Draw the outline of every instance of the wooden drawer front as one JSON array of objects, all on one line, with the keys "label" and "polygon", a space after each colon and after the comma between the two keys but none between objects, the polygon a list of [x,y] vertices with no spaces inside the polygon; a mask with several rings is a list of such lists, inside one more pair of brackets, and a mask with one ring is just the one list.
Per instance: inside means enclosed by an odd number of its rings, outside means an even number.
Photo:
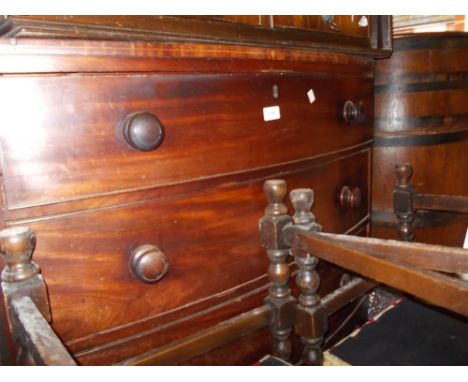
[{"label": "wooden drawer front", "polygon": [[[163,185],[278,164],[345,148],[371,139],[373,86],[372,80],[355,77],[329,77],[325,75],[235,74],[201,74],[194,75],[72,75],[41,77],[15,77],[1,78],[3,168],[7,207],[16,208],[62,201],[120,190],[131,190]],[[124,141],[121,131],[123,122],[127,116],[137,112],[147,112],[155,114],[165,127],[165,139],[155,151],[143,152],[130,148]],[[348,124],[341,120],[341,109],[347,99],[364,101],[369,115],[365,122]],[[265,122],[263,116],[263,107],[280,106],[281,119]],[[317,99],[311,104],[306,94],[312,88]],[[278,98],[273,97],[272,85],[278,86]]]},{"label": "wooden drawer front", "polygon": [[[265,177],[240,182],[233,179],[226,179],[226,186],[206,190],[200,181],[200,191],[182,196],[153,199],[116,207],[74,213],[20,224],[29,226],[37,234],[37,247],[33,258],[41,267],[49,291],[54,327],[66,341],[157,315],[246,283],[266,273],[268,259],[259,244],[258,223],[266,204],[262,189]],[[280,177],[286,179],[290,188],[311,187],[316,191],[316,202],[313,209],[319,221],[327,232],[344,232],[368,215],[368,176],[369,150],[365,150],[339,160],[335,160],[324,165],[302,163],[289,172],[278,174],[272,171],[267,178]],[[129,271],[129,249],[143,244],[156,244],[169,259],[170,269],[167,275],[156,284],[142,284]],[[344,185],[361,188],[363,200],[361,207],[356,209],[340,208],[337,196]]]}]

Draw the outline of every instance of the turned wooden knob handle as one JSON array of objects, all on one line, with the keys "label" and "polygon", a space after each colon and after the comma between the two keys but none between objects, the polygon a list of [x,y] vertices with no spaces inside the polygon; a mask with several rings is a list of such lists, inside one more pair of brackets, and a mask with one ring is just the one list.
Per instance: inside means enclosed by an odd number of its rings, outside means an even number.
[{"label": "turned wooden knob handle", "polygon": [[140,151],[151,151],[158,147],[162,142],[164,138],[164,127],[157,117],[150,113],[144,112],[132,114],[125,119],[123,129],[123,135],[125,140],[129,146]]},{"label": "turned wooden knob handle", "polygon": [[130,257],[129,266],[132,273],[141,281],[145,283],[155,283],[164,277],[168,271],[169,267],[169,261],[162,251],[156,246],[148,244],[140,246],[133,250]]},{"label": "turned wooden knob handle", "polygon": [[362,200],[360,188],[355,188],[352,190],[347,186],[346,186],[341,189],[340,196],[339,195],[340,204],[342,207],[351,208],[359,208],[361,205]]},{"label": "turned wooden knob handle", "polygon": [[363,101],[359,101],[355,103],[349,100],[344,103],[342,114],[344,119],[348,124],[354,121],[360,123],[364,121],[366,117],[366,113],[365,108]]}]

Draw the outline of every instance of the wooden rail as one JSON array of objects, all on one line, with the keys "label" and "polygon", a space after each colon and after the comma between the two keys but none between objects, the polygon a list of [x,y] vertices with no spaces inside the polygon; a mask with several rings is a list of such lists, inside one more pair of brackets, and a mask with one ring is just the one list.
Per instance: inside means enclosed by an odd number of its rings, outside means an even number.
[{"label": "wooden rail", "polygon": [[[340,235],[315,233],[298,233],[292,247],[305,251],[308,251],[311,255],[395,288],[411,294],[428,302],[468,317],[468,282],[437,272],[414,266],[402,261],[401,252],[414,260],[423,253],[426,247],[427,253],[431,254],[434,246],[421,244],[408,244],[406,248],[395,247],[395,254],[400,248],[400,255],[393,257],[388,255],[384,258],[380,254],[379,243],[385,243],[384,240],[353,237],[353,244]],[[459,250],[464,252],[468,259],[468,250]],[[418,250],[412,250],[415,246]]]},{"label": "wooden rail", "polygon": [[76,365],[76,363],[49,324],[29,297],[24,297],[12,301],[11,306],[16,328],[15,335],[21,347],[27,350],[32,359],[36,365],[61,366],[71,366]]}]

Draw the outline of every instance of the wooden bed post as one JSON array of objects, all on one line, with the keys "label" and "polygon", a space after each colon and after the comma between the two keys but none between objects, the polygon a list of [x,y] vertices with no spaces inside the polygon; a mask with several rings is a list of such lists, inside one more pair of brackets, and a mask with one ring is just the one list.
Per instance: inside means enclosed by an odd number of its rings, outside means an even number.
[{"label": "wooden bed post", "polygon": [[[295,328],[298,335],[300,335],[304,347],[302,359],[302,365],[323,365],[323,353],[320,347],[323,340],[323,336],[327,329],[328,323],[328,315],[324,306],[317,292],[320,282],[319,275],[315,269],[318,262],[317,258],[312,256],[306,251],[297,248],[292,251],[299,269],[296,279],[297,284],[300,288],[299,303],[296,308],[296,323]],[[314,192],[310,189],[296,189],[291,191],[290,195],[290,199],[295,210],[293,221],[295,230],[307,232],[320,232],[322,227],[315,222],[315,217],[311,211],[314,200]]]},{"label": "wooden bed post", "polygon": [[283,202],[287,191],[287,187],[284,180],[269,180],[264,183],[264,191],[269,202],[265,210],[265,215],[261,218],[259,226],[263,248],[266,248],[270,261],[268,272],[269,278],[272,284],[269,290],[269,294],[264,301],[271,308],[270,328],[273,338],[273,355],[288,361],[291,354],[291,344],[290,337],[294,323],[295,317],[295,307],[296,303],[288,284],[290,273],[289,267],[286,261],[289,254],[289,245],[285,243],[285,239],[284,228],[291,224],[291,218],[287,213],[287,207]]},{"label": "wooden bed post", "polygon": [[17,364],[30,365],[72,365],[76,364],[50,326],[51,316],[46,286],[40,272],[39,266],[32,261],[32,254],[34,250],[36,241],[34,233],[25,227],[12,227],[0,231],[0,253],[5,263],[1,276],[1,285],[5,305],[8,311],[9,327],[15,341],[20,348],[17,360]]}]

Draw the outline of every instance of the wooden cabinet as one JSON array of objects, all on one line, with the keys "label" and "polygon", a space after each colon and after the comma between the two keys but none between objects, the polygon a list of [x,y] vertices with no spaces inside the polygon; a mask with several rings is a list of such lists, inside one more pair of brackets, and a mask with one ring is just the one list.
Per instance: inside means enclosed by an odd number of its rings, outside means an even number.
[{"label": "wooden cabinet", "polygon": [[[267,341],[259,339],[266,329],[254,330],[240,343],[237,356],[228,355],[229,343],[212,349],[213,353],[200,354],[184,339],[261,305],[268,288],[267,272],[268,259],[259,241],[258,222],[266,203],[261,184],[268,179],[283,177],[291,188],[308,187],[315,189],[314,213],[326,231],[340,233],[366,233],[369,221],[370,170],[373,118],[373,56],[388,53],[388,48],[346,46],[355,53],[337,52],[334,40],[308,49],[293,49],[276,40],[276,32],[293,42],[295,34],[282,29],[254,25],[254,16],[240,19],[156,17],[14,17],[3,20],[0,54],[2,121],[2,224],[7,227],[28,226],[38,238],[33,259],[40,265],[49,292],[52,326],[79,364],[115,364],[149,351],[170,348],[175,341],[185,352],[164,360],[169,364],[251,363],[270,350]],[[144,244],[158,247],[169,267],[161,279],[153,283],[144,282],[136,274],[133,253]],[[139,149],[137,144],[129,144],[128,122],[143,114],[143,133],[134,139],[154,139],[152,127],[157,126],[159,140],[153,149]],[[322,266],[320,294],[325,294],[339,287],[343,271],[336,267]],[[360,190],[360,202],[350,207],[340,203],[340,194],[345,187]],[[348,119],[343,114],[345,104],[361,105],[362,118]],[[199,41],[184,34],[195,25],[202,25]],[[242,38],[234,39],[230,28],[240,28]],[[301,38],[321,38],[309,30]],[[154,272],[143,264],[141,272]],[[344,319],[337,314],[337,326]]]}]

